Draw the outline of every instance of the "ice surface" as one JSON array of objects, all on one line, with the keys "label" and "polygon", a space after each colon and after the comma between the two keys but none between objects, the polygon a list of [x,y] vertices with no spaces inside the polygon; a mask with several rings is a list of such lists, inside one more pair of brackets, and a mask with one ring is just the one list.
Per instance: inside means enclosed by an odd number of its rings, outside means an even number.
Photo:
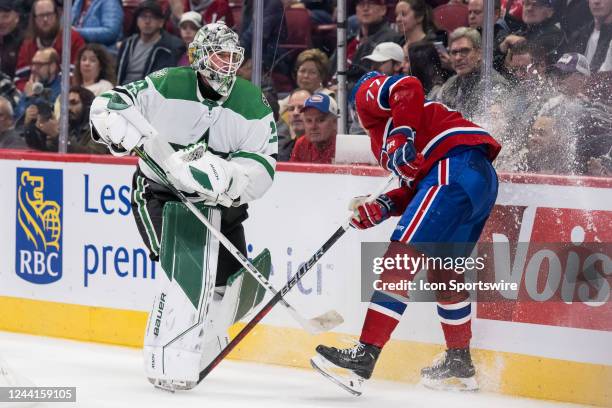
[{"label": "ice surface", "polygon": [[35,405],[39,407],[48,406],[53,408],[78,406],[87,408],[108,407],[150,408],[157,407],[174,408],[237,407],[260,408],[312,407],[391,408],[450,407],[457,408],[502,407],[524,408],[533,407],[576,407],[576,405],[525,399],[482,393],[437,392],[401,383],[373,380],[368,383],[361,397],[353,397],[312,370],[298,369],[241,362],[233,360],[222,362],[201,385],[191,391],[172,394],[154,389],[143,376],[141,351],[137,349],[10,333],[0,331],[0,352],[11,367],[32,380],[39,386],[77,386],[77,403],[53,403]]}]

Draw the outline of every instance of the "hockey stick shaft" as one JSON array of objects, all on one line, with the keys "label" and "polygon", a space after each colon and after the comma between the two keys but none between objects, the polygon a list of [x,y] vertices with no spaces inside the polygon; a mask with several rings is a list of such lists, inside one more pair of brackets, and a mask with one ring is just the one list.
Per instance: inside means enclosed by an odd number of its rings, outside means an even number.
[{"label": "hockey stick shaft", "polygon": [[[248,334],[272,309],[302,278],[345,233],[349,228],[350,216],[349,219],[333,233],[331,237],[317,250],[307,262],[303,264],[283,288],[270,299],[260,310],[240,331],[229,343],[212,361],[209,365],[200,372],[198,383],[202,381]],[[385,181],[377,190],[367,198],[371,201],[383,193],[393,180],[393,175],[391,175]]]},{"label": "hockey stick shaft", "polygon": [[[189,201],[187,197],[171,183],[162,167],[142,149],[137,147],[134,151],[156,174],[170,191],[178,197],[181,201],[206,227],[221,243],[265,289],[269,291],[274,295],[278,293],[263,274],[235,247],[229,239],[214,227],[195,205]],[[336,326],[332,324],[326,325],[321,323],[317,324],[316,318],[311,321],[306,319],[292,306],[285,300],[281,299],[283,306],[287,309],[294,319],[298,321],[306,330],[313,334],[333,328]]]}]

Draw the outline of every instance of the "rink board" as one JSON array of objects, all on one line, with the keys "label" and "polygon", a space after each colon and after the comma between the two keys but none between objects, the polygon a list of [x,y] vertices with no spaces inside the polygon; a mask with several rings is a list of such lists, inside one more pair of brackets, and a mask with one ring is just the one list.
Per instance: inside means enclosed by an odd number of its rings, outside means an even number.
[{"label": "rink board", "polygon": [[[162,271],[148,260],[128,206],[134,160],[74,155],[60,156],[0,151],[0,188],[6,197],[0,205],[0,252],[0,308],[11,313],[0,313],[0,329],[140,347],[157,274]],[[612,403],[612,309],[608,302],[598,305],[556,303],[536,308],[517,308],[499,313],[480,306],[475,310],[473,347],[483,389],[510,394],[608,406]],[[376,169],[323,166],[296,166],[281,164],[273,186],[263,199],[253,203],[245,226],[251,256],[268,246],[273,254],[274,272],[270,281],[279,288],[328,237],[346,215],[346,204],[351,197],[369,192],[381,182],[384,173]],[[368,304],[359,300],[359,261],[360,241],[386,241],[393,227],[393,223],[363,232],[350,231],[311,271],[288,297],[292,304],[310,316],[335,308],[346,318],[338,333],[309,338],[282,310],[274,310],[232,354],[234,358],[305,367],[315,345],[321,342],[340,342],[345,336],[357,336]],[[539,240],[567,242],[578,233],[587,241],[612,242],[612,181],[600,179],[502,175],[498,204],[482,239]],[[418,370],[442,350],[443,339],[433,304],[411,304],[374,372],[377,377],[416,383]],[[32,218],[22,216],[29,207]],[[29,239],[26,230],[37,237]]]}]

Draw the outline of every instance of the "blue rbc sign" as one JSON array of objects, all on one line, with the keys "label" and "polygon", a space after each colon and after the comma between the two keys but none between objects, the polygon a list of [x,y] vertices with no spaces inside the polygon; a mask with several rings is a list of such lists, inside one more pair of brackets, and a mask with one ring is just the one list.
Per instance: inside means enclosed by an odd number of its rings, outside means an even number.
[{"label": "blue rbc sign", "polygon": [[63,176],[62,170],[29,168],[17,168],[16,192],[16,242],[15,265],[17,275],[27,281],[37,284],[48,284],[59,280],[62,276],[62,234]]}]

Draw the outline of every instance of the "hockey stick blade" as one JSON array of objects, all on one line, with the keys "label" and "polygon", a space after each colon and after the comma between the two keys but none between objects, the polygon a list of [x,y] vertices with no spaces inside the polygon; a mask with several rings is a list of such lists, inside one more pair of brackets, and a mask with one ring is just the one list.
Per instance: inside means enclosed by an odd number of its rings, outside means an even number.
[{"label": "hockey stick blade", "polygon": [[[302,326],[307,329],[310,334],[314,335],[329,331],[343,323],[344,321],[343,317],[335,310],[331,310],[321,315],[302,322]],[[293,317],[299,320],[302,316],[297,315]]]}]

